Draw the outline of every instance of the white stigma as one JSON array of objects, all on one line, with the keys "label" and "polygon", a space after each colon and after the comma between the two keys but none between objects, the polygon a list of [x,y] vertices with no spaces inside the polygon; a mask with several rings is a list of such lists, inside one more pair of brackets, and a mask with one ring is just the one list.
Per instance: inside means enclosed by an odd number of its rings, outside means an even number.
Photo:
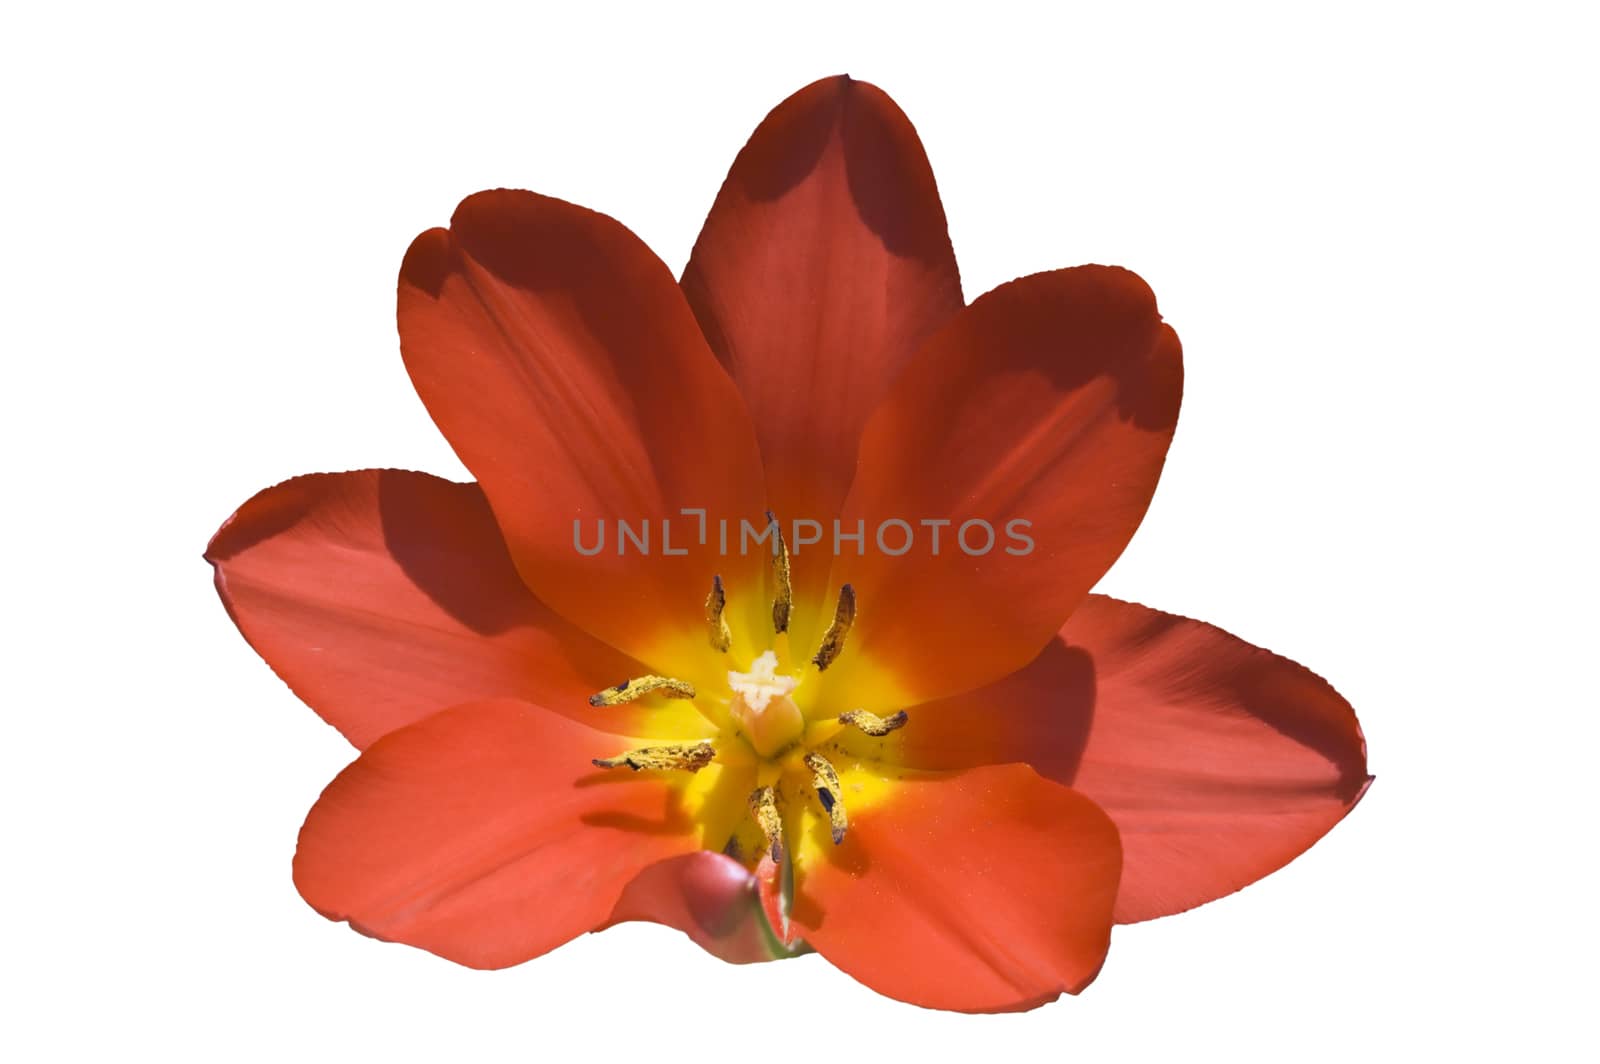
[{"label": "white stigma", "polygon": [[773,651],[767,650],[752,663],[750,671],[745,673],[730,670],[728,677],[730,687],[734,694],[740,698],[751,713],[758,716],[764,712],[773,698],[789,696],[799,684],[799,678],[777,675],[778,658]]}]

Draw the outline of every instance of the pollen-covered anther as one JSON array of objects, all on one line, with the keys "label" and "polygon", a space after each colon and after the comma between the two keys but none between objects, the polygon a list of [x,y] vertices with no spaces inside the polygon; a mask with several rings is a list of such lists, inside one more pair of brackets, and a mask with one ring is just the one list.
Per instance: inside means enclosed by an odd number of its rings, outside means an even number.
[{"label": "pollen-covered anther", "polygon": [[862,709],[854,709],[841,714],[838,719],[842,723],[855,728],[867,735],[877,737],[885,736],[905,725],[908,719],[907,711],[901,710],[888,717],[881,717]]},{"label": "pollen-covered anther", "polygon": [[774,863],[782,864],[783,855],[782,818],[778,807],[776,787],[770,785],[757,788],[749,797],[749,806],[753,817],[767,839],[770,856]]},{"label": "pollen-covered anther", "polygon": [[835,845],[842,843],[848,828],[848,819],[842,799],[842,790],[839,777],[833,765],[823,756],[814,752],[806,753],[804,762],[812,773],[812,784],[816,791],[820,803],[829,816],[832,839]]},{"label": "pollen-covered anther", "polygon": [[613,768],[625,766],[635,771],[646,770],[685,770],[696,773],[711,762],[715,755],[715,747],[710,741],[672,744],[639,748],[610,758],[595,759],[591,762],[598,768]]},{"label": "pollen-covered anther", "polygon": [[792,605],[792,587],[789,555],[786,543],[782,535],[781,526],[773,512],[767,511],[766,516],[773,535],[773,559],[772,563],[775,588],[772,615],[775,634],[782,634],[788,630]]},{"label": "pollen-covered anther", "polygon": [[690,682],[653,674],[631,679],[598,692],[587,700],[592,707],[609,707],[631,702],[647,694],[658,692],[670,698],[681,699],[693,699],[696,695],[696,689]]},{"label": "pollen-covered anther", "polygon": [[721,575],[714,575],[712,589],[706,600],[705,608],[710,644],[713,649],[721,653],[727,652],[731,643],[731,629],[723,615],[726,604],[726,597]]},{"label": "pollen-covered anther", "polygon": [[819,671],[826,670],[839,655],[843,648],[846,636],[853,625],[856,614],[856,599],[852,584],[842,585],[834,617],[823,637],[813,662]]}]

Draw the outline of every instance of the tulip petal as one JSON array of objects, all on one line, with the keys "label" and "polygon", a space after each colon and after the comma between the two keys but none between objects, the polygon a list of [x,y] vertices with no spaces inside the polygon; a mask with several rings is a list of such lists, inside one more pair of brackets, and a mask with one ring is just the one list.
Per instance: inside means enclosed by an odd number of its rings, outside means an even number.
[{"label": "tulip petal", "polygon": [[1020,761],[1092,798],[1118,824],[1125,859],[1115,918],[1124,924],[1179,912],[1238,890],[1288,863],[1331,829],[1358,802],[1369,782],[1364,739],[1353,709],[1327,683],[1303,667],[1206,624],[1093,594],[1034,662],[1012,676],[978,691],[913,708],[909,725],[891,739],[906,763],[927,769],[952,769],[976,764]]},{"label": "tulip petal", "polygon": [[849,833],[838,847],[797,853],[821,853],[797,871],[797,896],[790,916],[812,946],[833,964],[879,993],[921,1006],[971,1012],[1009,1011],[1030,1008],[1085,987],[1099,971],[1108,947],[1120,858],[1116,828],[1090,800],[1019,765],[981,767],[950,776],[898,781],[889,799],[852,817]]},{"label": "tulip petal", "polygon": [[[963,306],[957,269],[934,176],[913,126],[890,98],[875,86],[843,76],[820,80],[785,100],[760,124],[734,163],[703,227],[683,277],[683,289],[713,349],[738,384],[753,415],[765,463],[770,503],[785,520],[811,519],[830,529],[854,472],[862,425],[922,340]],[[803,546],[795,576],[802,598],[812,598],[826,576],[826,564],[806,564]]]},{"label": "tulip petal", "polygon": [[615,752],[616,738],[522,701],[492,700],[449,709],[379,739],[329,785],[304,822],[294,863],[294,880],[304,899],[325,916],[374,937],[413,945],[473,968],[498,968],[520,963],[605,924],[631,881],[654,863],[700,848],[693,817],[674,778],[646,773],[613,776],[591,766],[591,759]]},{"label": "tulip petal", "polygon": [[640,664],[580,631],[533,597],[521,582],[479,488],[399,469],[300,476],[257,494],[228,519],[207,548],[219,596],[243,635],[296,694],[358,747],[455,704],[499,696],[516,696],[582,718],[604,729],[632,736],[693,737],[704,723],[688,704],[636,705],[596,711],[585,702],[593,691],[646,671]]},{"label": "tulip petal", "polygon": [[[472,195],[457,208],[449,230],[433,229],[414,241],[402,266],[397,303],[402,352],[419,396],[464,463],[478,477],[525,582],[542,601],[595,636],[666,671],[684,649],[705,646],[703,604],[715,572],[723,573],[735,607],[760,610],[765,559],[760,554],[719,556],[714,531],[701,543],[698,519],[681,514],[685,507],[762,528],[765,505],[757,443],[739,392],[710,351],[671,273],[631,232],[609,217],[530,192],[498,190]],[[648,522],[649,547],[623,540],[617,522],[625,520],[635,535]],[[609,536],[591,557],[602,525]]]},{"label": "tulip petal", "polygon": [[757,878],[739,862],[720,853],[702,850],[657,863],[641,872],[628,886],[614,909],[607,927],[627,921],[649,921],[678,929],[712,955],[730,963],[741,964],[787,958],[796,954],[779,943],[764,914]]},{"label": "tulip petal", "polygon": [[[1032,660],[1125,547],[1149,504],[1175,426],[1181,391],[1181,356],[1176,334],[1160,320],[1152,292],[1135,274],[1114,267],[1086,266],[1026,277],[985,294],[931,339],[870,421],[862,442],[860,466],[842,517],[846,532],[864,532],[864,540],[844,544],[831,583],[852,582],[861,609],[850,651],[828,677],[842,704],[870,686],[902,705],[951,694],[998,679]],[[867,667],[893,673],[882,685],[867,676]]]}]

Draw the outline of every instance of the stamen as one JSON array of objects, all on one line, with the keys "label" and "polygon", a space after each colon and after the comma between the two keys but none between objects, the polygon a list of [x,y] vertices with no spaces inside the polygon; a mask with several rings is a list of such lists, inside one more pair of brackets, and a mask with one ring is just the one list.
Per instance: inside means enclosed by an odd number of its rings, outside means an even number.
[{"label": "stamen", "polygon": [[726,598],[722,578],[718,575],[714,575],[712,589],[705,602],[705,613],[709,631],[710,644],[716,651],[726,653],[731,643],[731,630],[723,615],[726,604]]},{"label": "stamen", "polygon": [[697,772],[711,762],[715,755],[715,746],[709,741],[695,743],[682,743],[640,748],[614,757],[593,760],[592,764],[599,768],[612,768],[625,766],[635,771],[646,769],[655,770],[674,770],[679,769]]},{"label": "stamen", "polygon": [[823,637],[821,644],[813,660],[819,671],[826,670],[842,651],[845,638],[853,624],[856,612],[856,599],[852,584],[845,583],[841,588],[840,595],[834,618]]},{"label": "stamen", "polygon": [[886,718],[880,717],[862,709],[854,709],[841,714],[838,719],[842,723],[856,728],[869,736],[880,737],[898,729],[907,723],[908,715],[904,709]]},{"label": "stamen", "polygon": [[772,612],[775,633],[782,634],[788,630],[792,600],[789,551],[782,535],[781,526],[772,511],[767,511],[766,515],[774,535],[775,554],[772,562],[776,588]]},{"label": "stamen", "polygon": [[673,678],[655,675],[648,675],[631,679],[596,693],[587,700],[592,707],[608,707],[629,703],[649,693],[660,692],[671,698],[694,699],[697,691],[691,683]]},{"label": "stamen", "polygon": [[777,803],[776,789],[769,785],[757,788],[750,796],[749,805],[753,816],[768,840],[770,856],[775,863],[781,864],[783,851],[782,838],[782,822]]},{"label": "stamen", "polygon": [[830,818],[832,839],[835,845],[841,844],[848,827],[848,820],[841,796],[842,790],[839,777],[833,765],[822,755],[812,752],[807,754],[804,759],[806,766],[812,770],[812,783],[817,793],[819,801]]}]

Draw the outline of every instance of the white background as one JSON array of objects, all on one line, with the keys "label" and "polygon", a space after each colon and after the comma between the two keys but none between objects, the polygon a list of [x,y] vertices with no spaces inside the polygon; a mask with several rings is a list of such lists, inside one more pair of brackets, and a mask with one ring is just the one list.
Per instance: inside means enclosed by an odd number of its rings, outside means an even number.
[{"label": "white background", "polygon": [[[37,5],[4,16],[3,329],[6,492],[4,610],[4,1056],[31,1059],[1050,1060],[1575,1059],[1593,1052],[1595,668],[1594,466],[1596,215],[1594,34],[1579,5],[1066,6],[879,9],[827,4],[478,7],[437,2],[425,6]],[[731,158],[769,107],[815,77],[846,71],[885,87],[917,123],[939,179],[969,298],[1019,274],[1088,260],[1129,265],[1150,281],[1185,342],[1188,382],[1179,434],[1149,518],[1103,590],[1220,624],[1326,674],[1360,710],[1378,782],[1351,818],[1282,874],[1188,915],[1117,930],[1104,974],[1083,996],[1019,1016],[935,1015],[879,998],[813,958],[756,968],[726,967],[660,927],[623,927],[504,973],[476,973],[320,920],[295,895],[288,865],[302,814],[354,752],[270,676],[224,618],[199,553],[213,528],[255,490],[299,472],[391,464],[465,477],[406,382],[393,331],[394,275],[407,242],[480,187],[526,186],[613,213],[679,269]]]}]

